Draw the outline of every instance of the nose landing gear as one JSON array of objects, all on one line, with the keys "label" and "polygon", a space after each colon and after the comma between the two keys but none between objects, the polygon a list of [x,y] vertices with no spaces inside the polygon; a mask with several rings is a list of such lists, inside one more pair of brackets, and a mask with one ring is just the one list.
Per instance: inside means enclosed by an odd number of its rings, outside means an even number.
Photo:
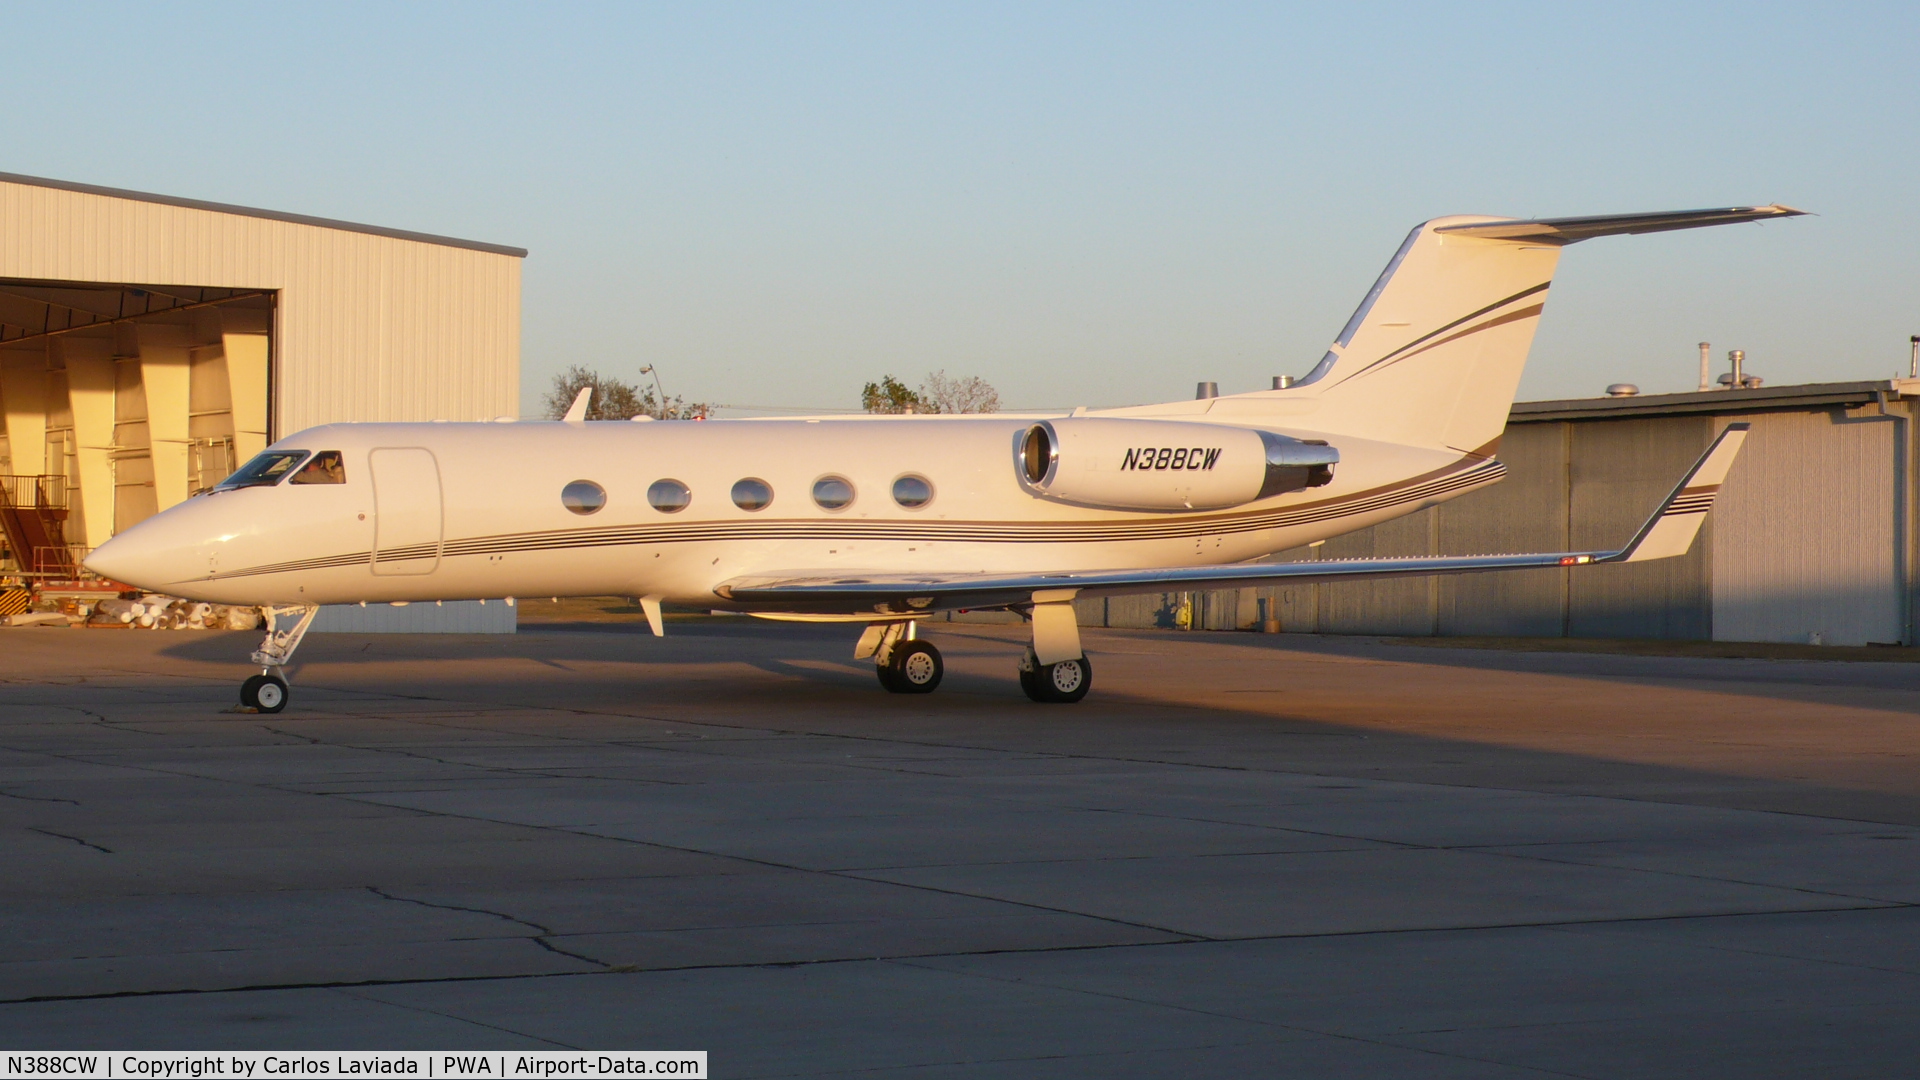
[{"label": "nose landing gear", "polygon": [[241,704],[263,713],[276,713],[284,709],[288,698],[288,685],[282,678],[275,674],[261,673],[250,677],[243,682],[240,692]]},{"label": "nose landing gear", "polygon": [[[311,605],[265,607],[266,633],[260,649],[252,654],[251,660],[262,667],[261,673],[250,677],[243,682],[240,692],[241,705],[265,713],[278,713],[284,709],[290,696],[288,684],[281,672],[289,663],[318,611],[318,607]],[[280,619],[299,616],[291,628],[280,629]]]}]

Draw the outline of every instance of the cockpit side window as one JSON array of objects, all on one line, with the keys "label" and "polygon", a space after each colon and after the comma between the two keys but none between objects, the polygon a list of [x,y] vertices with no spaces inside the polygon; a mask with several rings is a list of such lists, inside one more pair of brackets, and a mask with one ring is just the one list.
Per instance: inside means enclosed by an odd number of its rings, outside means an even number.
[{"label": "cockpit side window", "polygon": [[344,484],[346,479],[342,454],[338,451],[319,451],[291,477],[290,484]]},{"label": "cockpit side window", "polygon": [[308,450],[269,450],[258,455],[217,486],[214,490],[227,490],[257,486],[270,486],[278,483],[287,476],[292,469],[308,456]]}]

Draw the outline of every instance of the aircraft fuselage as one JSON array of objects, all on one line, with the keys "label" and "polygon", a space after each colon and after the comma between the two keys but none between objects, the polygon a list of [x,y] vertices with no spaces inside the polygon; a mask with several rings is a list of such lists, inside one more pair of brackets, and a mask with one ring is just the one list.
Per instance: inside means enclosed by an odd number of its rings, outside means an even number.
[{"label": "aircraft fuselage", "polygon": [[[325,604],[579,595],[655,595],[673,603],[740,608],[714,591],[729,578],[771,572],[1013,572],[1039,566],[1062,570],[1151,568],[1239,562],[1303,545],[1423,508],[1499,478],[1499,463],[1465,454],[1337,437],[1342,460],[1329,484],[1204,513],[1116,511],[1067,504],[1037,495],[1021,483],[1014,455],[1031,415],[679,422],[341,424],[312,428],[281,440],[269,449],[340,453],[344,482],[243,487],[204,494],[128,531],[95,556],[95,565],[124,580],[193,599],[232,604]],[[579,481],[603,491],[604,504],[582,514],[565,506],[562,492]],[[758,510],[736,506],[732,489],[744,479],[764,482],[773,498]],[[649,489],[663,480],[685,486],[686,505],[664,512],[650,503]],[[822,479],[843,479],[853,498],[830,510],[812,496]],[[932,497],[916,508],[900,504],[893,489],[904,476],[923,480]]]}]

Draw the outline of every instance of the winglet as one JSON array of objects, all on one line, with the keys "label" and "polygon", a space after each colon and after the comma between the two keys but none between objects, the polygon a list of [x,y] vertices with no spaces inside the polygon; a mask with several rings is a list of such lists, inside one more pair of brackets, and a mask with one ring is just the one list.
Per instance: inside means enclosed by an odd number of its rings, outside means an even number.
[{"label": "winglet", "polygon": [[589,384],[581,389],[563,417],[565,422],[579,422],[585,420],[594,388]]},{"label": "winglet", "polygon": [[1731,423],[1718,437],[1623,550],[1594,560],[1598,562],[1634,562],[1678,556],[1688,552],[1749,431],[1749,423]]}]

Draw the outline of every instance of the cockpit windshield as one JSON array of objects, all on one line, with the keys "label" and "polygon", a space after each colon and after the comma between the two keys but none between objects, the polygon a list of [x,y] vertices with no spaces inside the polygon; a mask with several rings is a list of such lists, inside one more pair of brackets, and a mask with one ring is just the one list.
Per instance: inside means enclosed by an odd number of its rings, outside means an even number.
[{"label": "cockpit windshield", "polygon": [[269,486],[279,483],[297,465],[309,455],[307,450],[270,450],[257,455],[214,489],[218,491],[257,486]]}]

